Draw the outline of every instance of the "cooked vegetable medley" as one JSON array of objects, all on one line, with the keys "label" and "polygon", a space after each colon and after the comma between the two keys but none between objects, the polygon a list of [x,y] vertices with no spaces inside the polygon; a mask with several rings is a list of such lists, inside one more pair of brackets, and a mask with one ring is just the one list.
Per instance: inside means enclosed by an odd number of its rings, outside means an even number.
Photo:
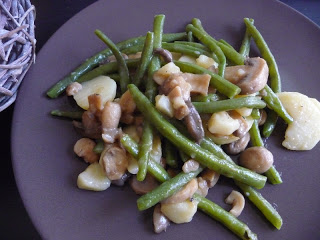
[{"label": "cooked vegetable medley", "polygon": [[[320,129],[317,123],[320,119],[320,102],[299,93],[281,92],[280,77],[276,61],[261,34],[254,25],[253,19],[244,18],[246,29],[239,52],[224,40],[217,40],[208,34],[198,19],[193,19],[186,27],[186,32],[163,34],[165,15],[157,15],[154,19],[153,27],[145,36],[134,38],[115,44],[102,32],[96,29],[95,34],[109,47],[87,60],[70,74],[51,88],[47,93],[48,97],[55,98],[65,91],[68,96],[73,98],[81,110],[72,112],[53,110],[52,115],[65,117],[73,119],[73,126],[82,137],[74,145],[74,153],[88,163],[88,168],[79,174],[77,184],[80,189],[103,191],[113,185],[123,186],[127,181],[138,195],[137,206],[140,211],[154,207],[153,221],[155,233],[159,233],[166,230],[172,222],[177,224],[190,222],[198,208],[228,228],[241,239],[257,239],[257,236],[238,218],[244,208],[246,199],[252,202],[272,225],[278,229],[282,227],[282,220],[276,209],[256,190],[263,188],[267,181],[272,184],[282,184],[282,178],[273,165],[278,159],[265,147],[262,138],[270,136],[280,116],[288,126],[283,146],[292,150],[310,150],[320,141]],[[208,191],[219,183],[220,176],[234,179],[235,188],[224,201],[232,206],[229,212],[207,198]],[[257,56],[249,57],[252,39],[260,51],[261,57]],[[229,155],[239,156],[238,166]]]}]

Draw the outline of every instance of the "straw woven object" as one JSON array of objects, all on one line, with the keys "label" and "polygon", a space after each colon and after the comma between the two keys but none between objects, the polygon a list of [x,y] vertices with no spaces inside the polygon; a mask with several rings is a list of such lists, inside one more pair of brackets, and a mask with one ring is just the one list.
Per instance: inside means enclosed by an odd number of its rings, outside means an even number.
[{"label": "straw woven object", "polygon": [[36,43],[34,31],[35,7],[31,4],[29,0],[0,0],[0,113],[14,102],[16,98],[18,88],[31,65],[35,59],[35,45]]}]

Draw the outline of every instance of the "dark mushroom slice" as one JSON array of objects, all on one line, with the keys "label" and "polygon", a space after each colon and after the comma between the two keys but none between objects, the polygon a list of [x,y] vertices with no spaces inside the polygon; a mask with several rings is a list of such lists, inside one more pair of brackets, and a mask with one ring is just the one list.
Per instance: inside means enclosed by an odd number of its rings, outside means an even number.
[{"label": "dark mushroom slice", "polygon": [[149,174],[147,174],[145,179],[142,181],[138,181],[135,175],[130,180],[130,185],[136,194],[141,195],[145,194],[151,191],[155,188],[159,186],[159,185],[155,178]]},{"label": "dark mushroom slice", "polygon": [[226,67],[224,78],[241,88],[241,94],[252,94],[262,90],[267,83],[269,73],[269,69],[266,62],[263,58],[258,57],[254,58],[249,58],[245,61],[245,65],[241,65]]},{"label": "dark mushroom slice", "polygon": [[197,143],[201,143],[201,142],[204,137],[204,131],[201,118],[199,114],[195,108],[190,100],[185,101],[185,102],[189,109],[189,113],[183,120],[185,124],[187,127],[188,131]]},{"label": "dark mushroom slice", "polygon": [[236,155],[240,153],[245,150],[250,140],[250,134],[247,132],[245,135],[238,140],[234,142],[224,145],[223,147],[226,153],[230,155]]},{"label": "dark mushroom slice", "polygon": [[153,54],[157,54],[163,57],[163,60],[166,62],[172,62],[173,60],[173,58],[171,52],[165,49],[161,48],[155,48],[153,52],[155,53]]}]

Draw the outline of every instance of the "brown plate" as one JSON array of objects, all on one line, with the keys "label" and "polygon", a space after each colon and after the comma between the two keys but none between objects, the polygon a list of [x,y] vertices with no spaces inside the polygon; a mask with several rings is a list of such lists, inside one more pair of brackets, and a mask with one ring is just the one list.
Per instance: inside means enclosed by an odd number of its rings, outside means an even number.
[{"label": "brown plate", "polygon": [[[320,100],[319,82],[320,70],[320,29],[305,17],[280,2],[267,0],[200,0],[192,3],[177,0],[163,1],[120,1],[110,0],[97,2],[75,16],[56,32],[41,50],[37,57],[36,64],[31,68],[22,85],[15,107],[12,136],[12,152],[14,169],[18,187],[24,203],[33,222],[44,239],[153,239],[238,239],[232,233],[220,224],[199,212],[189,224],[176,225],[172,224],[165,233],[157,235],[153,233],[152,222],[152,210],[139,212],[136,207],[137,196],[127,187],[121,188],[113,186],[105,192],[91,192],[78,189],[76,185],[77,175],[87,167],[73,154],[73,145],[79,137],[74,131],[70,121],[53,118],[49,114],[52,109],[67,107],[71,102],[64,96],[53,100],[48,99],[45,94],[49,87],[71,71],[85,59],[105,47],[93,33],[95,29],[100,29],[116,42],[135,36],[143,35],[152,28],[153,15],[161,13],[166,14],[165,32],[183,31],[185,26],[194,17],[200,18],[208,32],[219,39],[223,38],[238,48],[244,32],[243,17],[251,17],[264,36],[276,58],[282,78],[284,91],[298,91]],[[319,144],[312,151],[302,152],[293,152],[284,149],[281,145],[285,129],[279,128],[267,142],[267,146],[274,154],[276,167],[281,172],[284,183],[277,186],[266,185],[260,192],[276,207],[283,218],[283,228],[278,232],[249,201],[240,217],[261,239],[320,239],[320,216],[318,206],[320,202]],[[220,184],[211,191],[208,197],[227,210],[231,208],[222,201],[234,187],[230,181],[222,180]]]}]

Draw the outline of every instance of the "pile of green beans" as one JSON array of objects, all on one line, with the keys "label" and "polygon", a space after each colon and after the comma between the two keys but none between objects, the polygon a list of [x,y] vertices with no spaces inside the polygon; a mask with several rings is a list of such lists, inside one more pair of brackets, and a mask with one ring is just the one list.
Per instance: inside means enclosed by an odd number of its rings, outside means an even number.
[{"label": "pile of green beans", "polygon": [[[190,181],[198,176],[206,168],[213,170],[225,177],[233,179],[235,184],[275,228],[280,229],[282,225],[282,218],[269,202],[255,189],[262,189],[267,181],[272,184],[282,184],[282,178],[274,166],[262,175],[237,165],[210,137],[204,137],[199,143],[195,143],[185,125],[176,119],[167,119],[155,108],[155,98],[159,93],[157,84],[153,79],[153,74],[167,62],[153,51],[163,48],[172,53],[177,53],[194,58],[204,55],[211,58],[218,64],[218,68],[215,72],[193,63],[173,60],[174,64],[183,72],[197,74],[207,74],[211,77],[209,84],[216,92],[205,95],[192,95],[190,99],[194,107],[199,114],[212,114],[217,112],[248,108],[252,109],[253,124],[249,131],[252,146],[265,146],[258,124],[260,116],[260,109],[267,109],[268,117],[262,128],[263,137],[270,137],[279,116],[288,124],[294,120],[286,111],[276,94],[281,91],[281,83],[279,71],[275,59],[262,35],[254,25],[254,19],[244,18],[246,28],[241,45],[238,51],[224,39],[217,40],[206,31],[199,19],[195,18],[185,27],[185,32],[163,34],[165,15],[154,16],[153,29],[142,36],[126,40],[116,44],[100,30],[96,30],[95,34],[106,44],[107,48],[91,57],[64,78],[58,82],[47,91],[48,98],[56,98],[62,94],[70,83],[75,82],[83,83],[101,75],[107,75],[116,81],[120,89],[119,96],[129,91],[138,111],[144,118],[142,128],[140,142],[137,142],[127,134],[121,132],[117,140],[122,148],[129,154],[138,161],[138,171],[135,177],[139,181],[144,181],[148,173],[160,183],[158,187],[138,198],[137,203],[138,209],[142,211],[150,208],[176,193]],[[266,85],[261,91],[253,96],[238,96],[242,89],[224,78],[228,64],[243,65],[249,56],[252,39],[269,67],[270,86]],[[256,235],[241,221],[210,200],[196,193],[191,198],[198,202],[198,209],[202,211],[225,226],[241,239],[257,239]],[[177,170],[190,158],[195,160],[201,165],[198,169],[187,173],[182,171],[173,177],[169,173],[168,168]],[[161,139],[163,156],[166,161],[166,168],[157,162],[152,154],[154,139],[159,135]],[[50,115],[81,121],[84,111],[71,111],[53,110]],[[92,151],[96,154],[101,154],[105,148],[105,142],[101,139],[95,139],[96,144]],[[141,57],[137,59],[124,59],[123,54],[129,55],[141,52]],[[116,62],[108,62],[108,57],[114,55]],[[120,123],[120,127],[125,126]]]}]

